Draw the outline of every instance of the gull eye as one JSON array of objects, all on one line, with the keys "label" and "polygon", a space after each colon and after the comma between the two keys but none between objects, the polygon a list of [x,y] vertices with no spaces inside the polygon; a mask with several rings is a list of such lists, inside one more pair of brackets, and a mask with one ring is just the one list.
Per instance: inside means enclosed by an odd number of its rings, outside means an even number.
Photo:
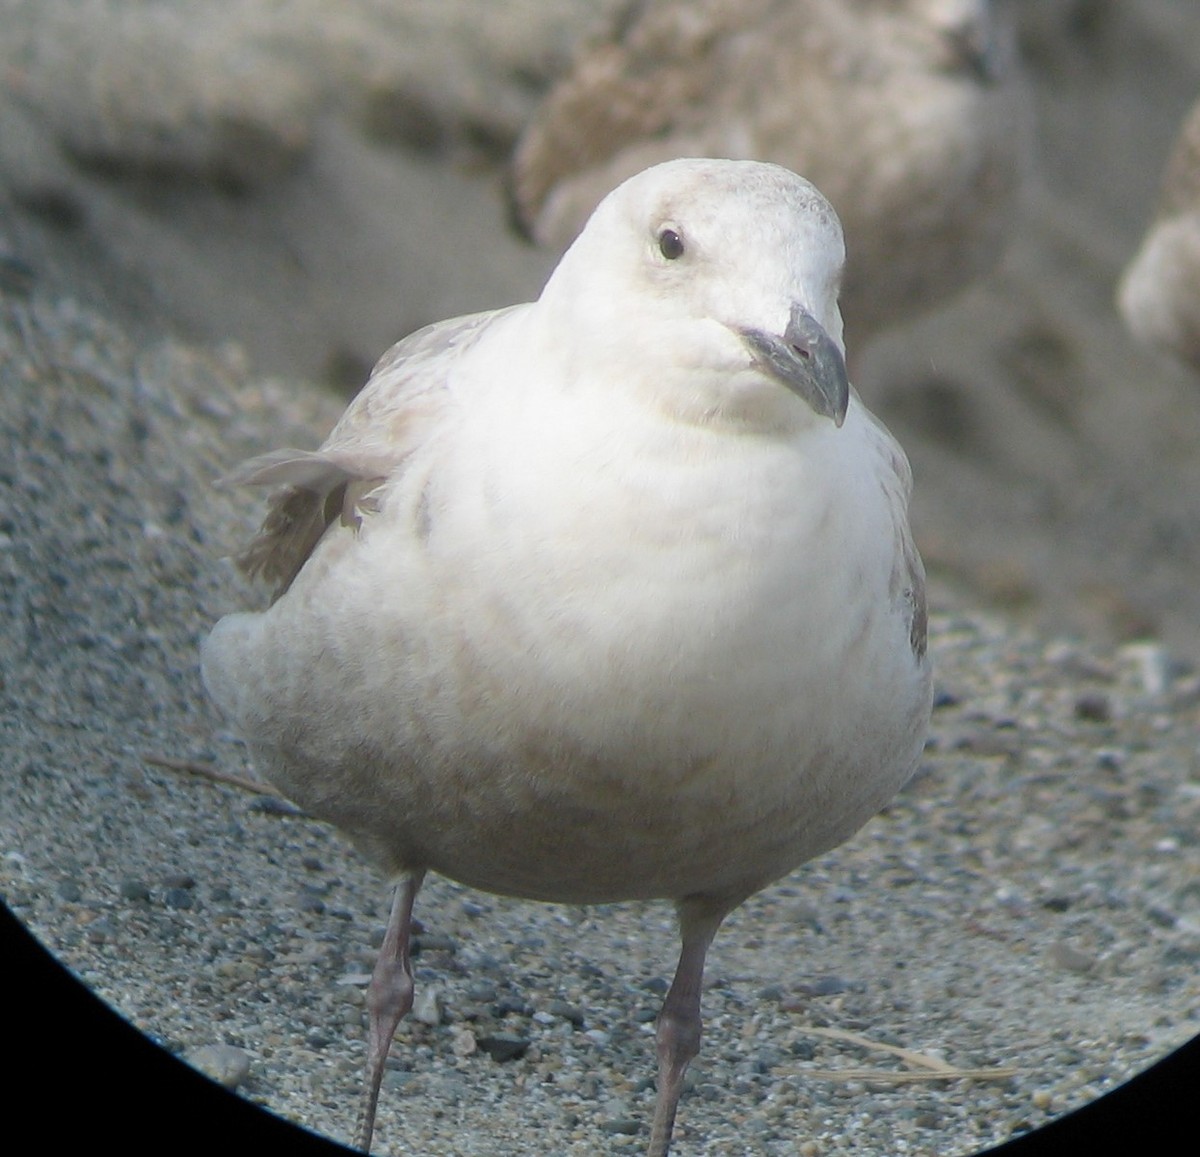
[{"label": "gull eye", "polygon": [[658,235],[658,247],[663,257],[668,260],[675,260],[682,256],[685,248],[683,240],[678,232],[670,228],[663,228]]}]

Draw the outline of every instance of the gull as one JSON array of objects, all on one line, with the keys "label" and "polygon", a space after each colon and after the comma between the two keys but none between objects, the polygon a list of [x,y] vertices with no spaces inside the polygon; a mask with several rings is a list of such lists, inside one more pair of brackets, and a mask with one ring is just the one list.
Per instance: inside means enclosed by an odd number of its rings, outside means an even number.
[{"label": "gull", "polygon": [[1029,142],[1029,98],[1018,64],[1011,26],[987,0],[641,0],[608,38],[586,45],[567,74],[551,89],[519,140],[511,162],[510,187],[516,222],[537,244],[560,249],[575,235],[600,197],[626,177],[653,163],[681,156],[737,157],[771,161],[807,175],[833,203],[851,241],[842,302],[855,341],[938,305],[991,269],[1000,257],[1015,214]]},{"label": "gull", "polygon": [[1131,332],[1148,345],[1164,347],[1200,371],[1200,101],[1189,112],[1165,170],[1156,218],[1122,277],[1118,290],[1118,306]]},{"label": "gull", "polygon": [[725,916],[759,889],[852,835],[902,787],[922,751],[932,699],[922,565],[907,525],[911,472],[900,448],[847,382],[837,294],[844,252],[838,217],[814,185],[778,165],[684,158],[636,174],[604,200],[533,302],[431,325],[388,351],[320,449],[271,452],[244,465],[233,481],[277,488],[259,534],[238,562],[277,587],[268,610],[223,617],[203,645],[202,669],[210,694],[243,734],[260,772],[307,812],[335,823],[398,884],[368,996],[367,1072],[358,1144],[370,1146],[382,1072],[396,1026],[414,1002],[408,940],[415,897],[428,870],[493,893],[573,905],[665,897],[677,907],[682,950],[657,1023],[658,1087],[648,1154],[667,1154],[686,1067],[699,1049],[705,953]]}]

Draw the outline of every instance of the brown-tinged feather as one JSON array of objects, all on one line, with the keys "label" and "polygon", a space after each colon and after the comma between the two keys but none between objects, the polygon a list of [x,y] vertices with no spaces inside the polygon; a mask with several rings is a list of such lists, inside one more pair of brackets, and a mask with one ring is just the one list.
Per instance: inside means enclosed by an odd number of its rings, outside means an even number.
[{"label": "brown-tinged feather", "polygon": [[445,403],[448,370],[455,357],[478,338],[491,321],[521,307],[471,315],[424,327],[400,341],[381,357],[368,381],[319,450],[280,449],[249,459],[218,483],[223,486],[274,486],[261,529],[233,561],[246,576],[272,584],[274,601],[288,589],[332,523],[357,529],[365,517],[377,511],[374,493],[386,479],[401,469]]},{"label": "brown-tinged feather", "polygon": [[903,537],[903,551],[908,578],[907,595],[911,603],[910,642],[915,656],[919,661],[926,655],[928,623],[925,574],[922,562],[910,534]]},{"label": "brown-tinged feather", "polygon": [[[698,103],[715,84],[721,59],[717,50],[723,38],[746,16],[745,7],[762,8],[762,0],[746,0],[739,6],[707,2],[676,6],[638,4],[621,24],[612,41],[588,46],[581,52],[570,75],[554,89],[523,136],[512,163],[511,192],[515,217],[523,232],[545,244],[547,239],[538,235],[537,220],[552,189],[572,175],[604,164],[628,147],[661,138],[676,125],[682,110]],[[638,155],[643,165],[678,154],[677,144],[664,142],[662,156]]]},{"label": "brown-tinged feather", "polygon": [[289,587],[332,521],[342,514],[347,482],[342,483],[324,494],[297,486],[280,491],[270,498],[267,514],[261,528],[249,545],[235,556],[235,563],[248,578],[263,580],[273,586],[273,600],[278,599]]}]

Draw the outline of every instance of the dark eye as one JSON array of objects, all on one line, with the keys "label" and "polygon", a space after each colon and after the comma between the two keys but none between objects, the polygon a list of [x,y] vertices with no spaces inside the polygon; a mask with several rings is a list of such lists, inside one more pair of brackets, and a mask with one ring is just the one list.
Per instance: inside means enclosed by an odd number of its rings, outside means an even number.
[{"label": "dark eye", "polygon": [[684,241],[678,232],[669,228],[664,228],[658,235],[658,245],[662,256],[668,260],[676,260],[684,254]]}]

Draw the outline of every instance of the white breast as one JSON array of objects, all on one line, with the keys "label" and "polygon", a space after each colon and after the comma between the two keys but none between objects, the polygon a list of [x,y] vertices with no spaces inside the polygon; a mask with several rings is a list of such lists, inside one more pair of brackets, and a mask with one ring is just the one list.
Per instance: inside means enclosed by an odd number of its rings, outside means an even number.
[{"label": "white breast", "polygon": [[[928,669],[911,652],[906,608],[894,589],[897,521],[886,486],[887,448],[856,405],[842,430],[815,424],[803,454],[785,440],[749,439],[622,414],[584,414],[579,425],[548,415],[552,441],[519,414],[500,432],[483,419],[435,474],[415,460],[361,533],[342,528],[327,538],[288,594],[264,616],[237,616],[209,647],[239,652],[225,667],[257,667],[254,679],[239,678],[244,725],[269,776],[301,804],[345,827],[395,869],[422,863],[469,884],[543,899],[581,901],[752,890],[845,838],[890,798],[918,756],[929,691]],[[611,418],[614,440],[597,427]]]}]

